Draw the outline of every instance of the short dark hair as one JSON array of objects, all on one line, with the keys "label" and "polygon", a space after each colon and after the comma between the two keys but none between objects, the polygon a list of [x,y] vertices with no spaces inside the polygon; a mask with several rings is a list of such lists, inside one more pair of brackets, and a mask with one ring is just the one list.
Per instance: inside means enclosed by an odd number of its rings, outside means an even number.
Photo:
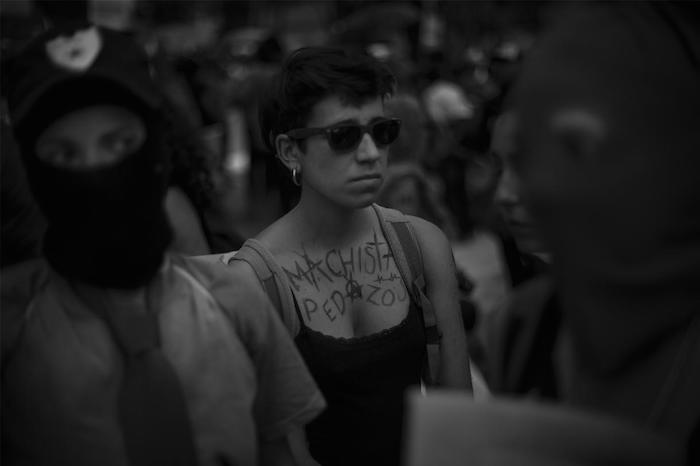
[{"label": "short dark hair", "polygon": [[275,137],[292,129],[304,127],[308,120],[312,109],[318,102],[330,96],[337,96],[346,104],[359,105],[370,99],[379,97],[383,99],[391,96],[395,90],[396,79],[387,66],[368,55],[352,54],[341,49],[326,47],[305,47],[293,52],[284,62],[281,69],[272,79],[259,107],[259,122],[262,139],[271,151],[275,152]]}]

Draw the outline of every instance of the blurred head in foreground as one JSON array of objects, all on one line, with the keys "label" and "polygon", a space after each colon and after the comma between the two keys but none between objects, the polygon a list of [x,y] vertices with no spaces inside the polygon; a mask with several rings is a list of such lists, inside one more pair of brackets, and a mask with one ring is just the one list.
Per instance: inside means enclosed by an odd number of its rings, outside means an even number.
[{"label": "blurred head in foreground", "polygon": [[131,288],[143,285],[157,272],[171,238],[171,232],[163,206],[169,170],[162,140],[162,120],[157,116],[162,100],[151,78],[148,59],[141,47],[124,34],[86,23],[71,23],[50,29],[30,43],[10,64],[8,83],[8,102],[15,133],[27,170],[27,176],[37,201],[49,222],[43,248],[48,261],[62,275],[96,285],[117,288]]},{"label": "blurred head in foreground", "polygon": [[[526,61],[513,96],[520,123],[517,157],[513,160],[544,239],[552,252],[554,273],[573,344],[573,378],[567,389],[569,400],[642,420],[653,426],[686,435],[700,415],[700,405],[690,396],[700,360],[700,285],[700,158],[697,153],[700,147],[700,25],[698,8],[690,3],[613,3],[590,3],[565,14],[541,39]],[[678,372],[669,375],[669,367],[679,363]]]}]

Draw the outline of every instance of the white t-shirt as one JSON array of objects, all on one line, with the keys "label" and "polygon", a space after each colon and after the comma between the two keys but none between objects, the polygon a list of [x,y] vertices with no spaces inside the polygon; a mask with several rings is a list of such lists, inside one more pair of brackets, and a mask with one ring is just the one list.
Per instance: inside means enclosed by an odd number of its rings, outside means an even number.
[{"label": "white t-shirt", "polygon": [[[283,325],[259,285],[223,265],[200,259],[174,256],[166,260],[158,275],[148,284],[148,292],[157,297],[162,348],[181,381],[192,425],[200,465],[230,464],[255,465],[258,461],[258,439],[277,439],[296,427],[305,425],[324,408],[325,402]],[[127,461],[117,418],[117,395],[120,387],[123,363],[121,354],[106,325],[75,292],[70,283],[52,271],[45,261],[37,260],[4,270],[2,284],[2,370],[3,456],[19,460],[11,464],[127,466]],[[105,293],[105,300],[117,300],[114,293]]]}]

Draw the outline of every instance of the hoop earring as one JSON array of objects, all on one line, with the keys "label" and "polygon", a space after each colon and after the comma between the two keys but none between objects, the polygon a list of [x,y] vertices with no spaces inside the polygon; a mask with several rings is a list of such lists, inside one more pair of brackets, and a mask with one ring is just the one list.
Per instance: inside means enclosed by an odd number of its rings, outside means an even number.
[{"label": "hoop earring", "polygon": [[301,172],[296,167],[292,169],[292,179],[293,183],[297,186],[301,186]]}]

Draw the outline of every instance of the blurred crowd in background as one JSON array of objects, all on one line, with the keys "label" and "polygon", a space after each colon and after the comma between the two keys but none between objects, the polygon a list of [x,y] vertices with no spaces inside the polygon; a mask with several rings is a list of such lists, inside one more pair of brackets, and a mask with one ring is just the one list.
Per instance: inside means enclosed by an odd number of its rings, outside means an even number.
[{"label": "blurred crowd in background", "polygon": [[[193,234],[176,239],[173,248],[192,255],[236,250],[243,242],[292,208],[299,193],[286,168],[265,148],[258,130],[257,107],[263,87],[288,53],[302,46],[331,45],[371,55],[387,63],[398,78],[397,96],[387,103],[387,115],[403,119],[401,137],[390,148],[389,171],[378,203],[423,217],[439,225],[452,240],[465,296],[465,321],[469,327],[505,300],[512,283],[522,280],[522,255],[517,251],[493,199],[503,164],[492,147],[493,126],[502,109],[502,101],[541,25],[557,5],[547,1],[383,1],[349,0],[326,1],[60,0],[11,0],[1,3],[3,60],[49,25],[84,19],[132,34],[150,53],[156,76],[171,108],[174,177],[168,199],[170,219]],[[479,348],[471,349],[478,358]]]},{"label": "blurred crowd in background", "polygon": [[196,206],[222,200],[215,191],[227,177],[235,177],[236,195],[232,200],[239,216],[260,215],[260,206],[265,205],[266,222],[288,209],[294,198],[292,183],[261,143],[255,115],[259,90],[287,53],[305,45],[336,45],[370,54],[389,63],[399,80],[399,96],[391,105],[391,112],[403,118],[405,127],[401,140],[392,148],[391,163],[412,162],[426,172],[441,203],[445,205],[455,239],[471,233],[476,226],[488,221],[488,192],[493,190],[496,167],[488,151],[490,134],[501,99],[532,42],[542,15],[547,12],[546,2],[353,1],[164,1],[154,0],[44,1],[3,1],[2,12],[3,55],[7,55],[42,28],[46,21],[64,21],[84,16],[98,23],[133,32],[152,54],[158,76],[180,123],[195,129],[191,144],[203,143],[201,150],[183,155],[181,175],[183,187]]},{"label": "blurred crowd in background", "polygon": [[[617,343],[626,341],[630,329],[647,329],[654,339],[671,306],[660,300],[657,310],[653,293],[679,300],[692,323],[674,361],[648,364],[671,374],[645,372],[616,386],[603,370],[599,402],[609,411],[639,410],[632,394],[659,381],[688,375],[687,396],[697,385],[697,374],[683,369],[697,362],[697,271],[697,191],[682,167],[697,142],[686,129],[697,122],[697,107],[675,110],[677,102],[694,96],[690,85],[671,95],[635,112],[638,96],[651,94],[689,69],[697,72],[697,44],[683,41],[697,31],[674,29],[673,47],[643,50],[672,64],[677,50],[687,51],[683,67],[638,70],[636,62],[624,63],[624,49],[608,61],[641,81],[622,105],[614,105],[628,82],[617,82],[614,66],[595,88],[569,75],[566,49],[531,79],[544,81],[552,63],[560,67],[555,77],[583,94],[581,101],[596,104],[591,88],[623,115],[608,125],[619,147],[596,143],[608,136],[588,113],[573,111],[553,123],[554,132],[571,127],[593,137],[577,147],[577,134],[563,134],[560,152],[577,155],[568,172],[557,165],[562,158],[547,141],[528,155],[544,153],[539,171],[527,171],[521,156],[521,170],[539,195],[539,217],[549,221],[553,248],[551,253],[540,244],[521,202],[512,164],[517,157],[515,119],[505,99],[546,23],[566,1],[473,1],[427,0],[403,1],[335,0],[320,1],[222,0],[3,0],[0,6],[3,62],[48,26],[83,19],[129,33],[143,46],[151,58],[152,72],[168,103],[168,139],[173,169],[166,205],[176,236],[171,249],[191,256],[231,252],[293,208],[300,193],[288,171],[266,147],[259,129],[258,106],[267,83],[292,51],[304,46],[328,45],[367,54],[387,64],[398,79],[397,94],[385,103],[386,116],[402,119],[401,135],[389,149],[388,169],[376,203],[424,218],[439,226],[451,241],[458,272],[476,399],[500,392],[538,395],[546,399],[564,398],[575,385],[561,382],[572,374],[555,374],[554,350],[569,337],[562,324],[565,315],[583,330],[603,367],[614,358]],[[18,154],[7,129],[12,125],[2,102],[2,267],[38,255],[45,222],[23,183]],[[592,50],[594,58],[578,50],[591,76],[609,69],[595,61],[611,42]],[[637,371],[657,340],[620,357]],[[670,16],[660,1],[660,16],[648,30],[664,38],[666,24],[686,23]],[[649,267],[648,277],[638,272],[657,249],[670,255]],[[584,158],[600,153],[630,156],[619,163]],[[678,144],[681,163],[668,163],[665,144]],[[652,177],[655,165],[642,165],[646,157],[669,169],[669,176]],[[617,175],[641,176],[629,195]],[[555,275],[555,283],[533,280],[517,297],[514,288],[543,275]],[[541,137],[535,122],[521,121],[526,137]],[[540,95],[525,86],[526,104],[538,109]],[[687,400],[662,390],[656,403]],[[675,177],[687,181],[688,196],[677,195]],[[697,444],[698,424],[694,417],[689,447]],[[626,312],[605,314],[607,300]],[[664,120],[648,109],[668,111],[670,124]],[[689,413],[694,416],[696,394],[688,397]],[[550,266],[557,246],[564,259]],[[669,409],[669,418],[683,413],[684,409]],[[669,335],[686,327],[680,319]],[[498,342],[503,352],[488,352]],[[646,423],[657,422],[654,410]],[[598,176],[610,184],[594,184]],[[497,323],[499,315],[514,319]],[[578,382],[584,396],[588,385]],[[659,139],[648,136],[659,128]],[[649,310],[647,323],[639,316]],[[592,176],[579,175],[591,167]]]}]

